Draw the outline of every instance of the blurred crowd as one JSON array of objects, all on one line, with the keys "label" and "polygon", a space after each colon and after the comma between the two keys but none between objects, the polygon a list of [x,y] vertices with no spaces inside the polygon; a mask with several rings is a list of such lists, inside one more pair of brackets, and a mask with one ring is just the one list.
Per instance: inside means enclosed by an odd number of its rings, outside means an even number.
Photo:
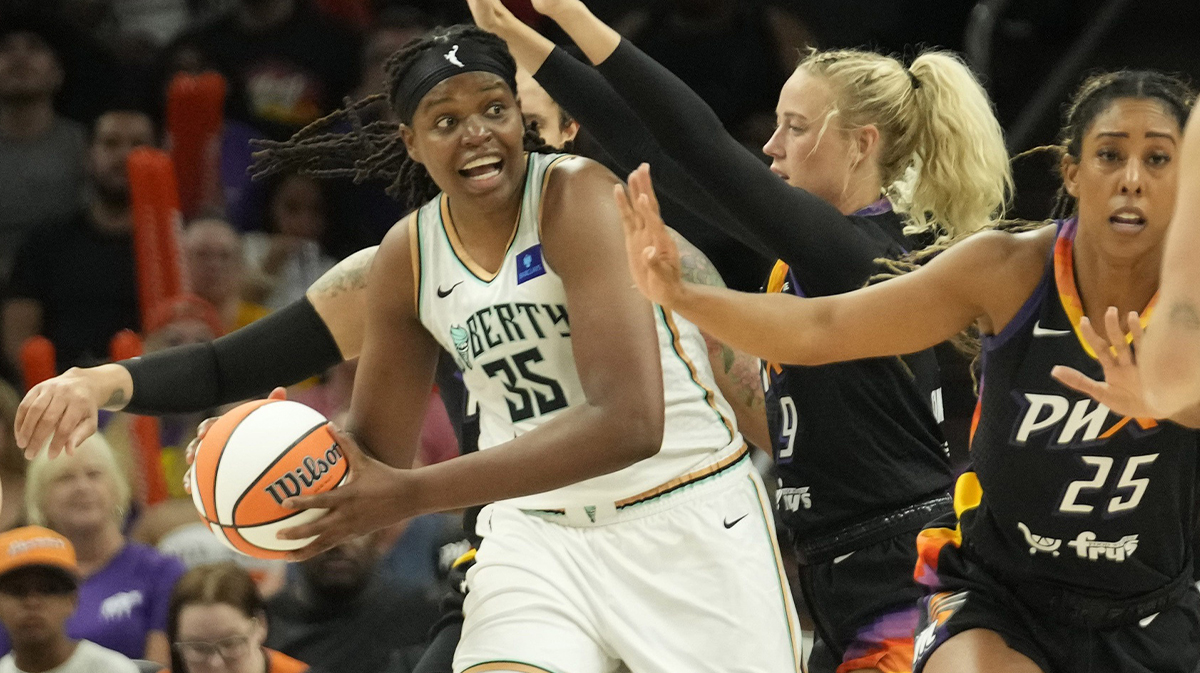
[{"label": "blurred crowd", "polygon": [[[113,336],[127,329],[141,336],[146,352],[215,339],[291,303],[339,260],[378,241],[403,214],[380,186],[286,174],[259,183],[248,178],[252,139],[282,140],[343,104],[382,90],[387,56],[432,27],[470,20],[465,2],[369,0],[7,0],[0,8],[0,380],[0,528],[14,542],[0,547],[0,656],[11,651],[17,670],[37,670],[42,656],[69,661],[63,671],[142,670],[202,671],[219,659],[238,671],[332,671],[405,673],[415,664],[434,619],[438,587],[463,545],[457,519],[441,515],[421,517],[292,566],[239,556],[212,537],[183,490],[184,450],[206,413],[157,419],[168,499],[151,505],[131,415],[102,413],[101,430],[68,457],[25,461],[12,434],[22,381],[22,347],[37,334],[54,344],[56,371],[110,361]],[[703,95],[740,139],[757,147],[772,133],[775,95],[810,37],[799,17],[784,3],[709,0],[597,3],[597,9]],[[178,236],[186,293],[145,313],[139,301],[128,156],[139,147],[169,149],[166,94],[177,73],[221,74],[227,86],[215,191],[182,222]],[[356,365],[350,361],[288,392],[334,420],[347,411]],[[440,404],[433,404],[422,437],[421,462],[437,462],[457,453],[453,431]],[[512,6],[533,23],[539,19],[524,0]],[[760,261],[748,261],[745,276],[758,277]]]},{"label": "blurred crowd", "polygon": [[[383,90],[385,60],[405,43],[435,26],[471,20],[463,0],[2,0],[0,18],[0,484],[0,656],[12,651],[16,670],[39,670],[40,657],[70,661],[61,671],[203,671],[211,661],[236,662],[236,671],[406,673],[414,666],[435,618],[439,586],[464,544],[457,518],[426,515],[291,566],[239,556],[211,535],[182,488],[184,452],[202,419],[220,412],[162,417],[157,426],[168,499],[151,504],[131,416],[101,412],[101,430],[67,458],[25,460],[12,434],[23,381],[21,351],[30,338],[41,334],[54,345],[56,371],[109,361],[113,337],[126,329],[140,335],[146,352],[215,339],[288,305],[342,258],[376,244],[404,213],[379,185],[287,174],[256,182],[248,177],[253,140],[282,140],[344,104]],[[870,45],[898,51],[919,41],[960,49],[972,3],[958,0],[645,0],[599,0],[588,5],[702,96],[737,139],[757,149],[772,135],[777,94],[805,47]],[[227,84],[213,192],[180,224],[179,245],[187,292],[145,313],[139,303],[128,156],[138,147],[168,148],[166,94],[176,74],[218,72]],[[347,413],[356,365],[349,361],[290,389],[289,395],[335,420]],[[718,241],[707,252],[732,288],[755,289],[767,262]],[[429,407],[419,461],[430,464],[457,454],[454,432],[440,402]],[[1021,103],[1030,79],[1017,59],[993,66],[991,83],[1006,123]],[[1036,19],[1003,24],[997,37],[1016,47],[1043,39],[1045,27],[1067,36],[1079,28]],[[527,0],[510,0],[514,12],[555,39],[557,29],[533,12]],[[1022,17],[1053,13],[1073,0],[1017,4]],[[973,400],[947,400],[950,421],[966,427]],[[523,103],[538,105],[539,89],[522,84]],[[542,127],[557,114],[569,121],[546,96]],[[575,149],[586,150],[586,128]],[[560,141],[575,139],[577,124]]]}]

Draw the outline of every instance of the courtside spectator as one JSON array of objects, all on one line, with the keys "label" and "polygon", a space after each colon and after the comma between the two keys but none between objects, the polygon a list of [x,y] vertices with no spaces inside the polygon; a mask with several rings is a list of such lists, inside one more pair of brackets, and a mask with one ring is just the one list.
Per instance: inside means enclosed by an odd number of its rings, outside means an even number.
[{"label": "courtside spectator", "polygon": [[48,672],[55,673],[137,673],[137,667],[125,656],[85,640],[76,640],[69,636],[65,624],[78,604],[78,569],[71,543],[58,533],[39,527],[24,527],[0,534],[0,621],[12,636],[13,650],[0,660],[0,673]]},{"label": "courtside spectator", "polygon": [[249,574],[233,562],[195,567],[181,578],[171,598],[167,633],[172,644],[171,673],[303,673],[309,667],[297,660],[263,646],[268,630],[267,617],[263,602]]},{"label": "courtside spectator", "polygon": [[302,297],[310,285],[336,264],[336,260],[326,253],[324,244],[329,233],[329,190],[313,178],[292,173],[273,180],[267,185],[264,232],[251,232],[244,237],[245,254],[250,272],[251,297],[271,309],[279,309]]},{"label": "courtside spectator", "polygon": [[0,532],[25,524],[25,511],[24,498],[27,464],[22,451],[17,446],[14,432],[16,412],[20,402],[20,395],[10,386],[0,380],[0,484],[4,485],[0,491]]},{"label": "courtside spectator", "polygon": [[170,49],[173,66],[191,69],[213,69],[224,75],[230,83],[227,110],[232,119],[244,122],[273,138],[283,140],[295,131],[336,108],[353,87],[358,73],[358,40],[348,28],[316,9],[306,0],[240,0],[223,16],[182,34]]},{"label": "courtside spectator", "polygon": [[37,226],[68,217],[76,211],[82,198],[86,133],[82,126],[55,112],[54,100],[64,81],[64,69],[58,53],[62,41],[61,33],[48,23],[19,17],[6,17],[0,24],[0,205],[0,284],[8,277],[15,252],[28,232]]},{"label": "courtside spectator", "polygon": [[242,288],[245,262],[241,237],[227,221],[216,217],[204,217],[192,221],[183,234],[182,243],[191,292],[207,301],[217,310],[224,333],[234,331],[270,313],[265,307],[242,299]]},{"label": "courtside spectator", "polygon": [[422,650],[426,635],[436,616],[435,607],[423,592],[384,580],[380,573],[376,534],[353,540],[303,562],[289,574],[288,583],[266,606],[271,625],[267,641],[268,646],[308,662],[317,670],[344,673],[378,673],[391,663],[416,662]]},{"label": "courtside spectator", "polygon": [[4,348],[7,356],[16,363],[20,347],[28,337],[38,334],[46,335],[56,345],[59,370],[78,364],[91,364],[108,359],[110,338],[121,329],[139,330],[139,317],[126,160],[133,148],[155,144],[154,122],[143,112],[122,109],[103,113],[95,123],[87,157],[88,185],[86,203],[66,220],[34,229],[17,253],[10,285],[3,307]]},{"label": "courtside spectator", "polygon": [[[147,659],[166,664],[170,652],[165,632],[170,591],[184,570],[179,560],[164,556],[151,548],[128,541],[121,531],[130,506],[130,492],[111,449],[101,434],[94,434],[70,453],[49,460],[43,450],[30,464],[26,494],[30,522],[48,527],[69,539],[75,549],[80,575],[78,608],[66,625],[70,637],[84,638],[135,659]],[[9,651],[8,633],[2,633],[0,651]]]}]

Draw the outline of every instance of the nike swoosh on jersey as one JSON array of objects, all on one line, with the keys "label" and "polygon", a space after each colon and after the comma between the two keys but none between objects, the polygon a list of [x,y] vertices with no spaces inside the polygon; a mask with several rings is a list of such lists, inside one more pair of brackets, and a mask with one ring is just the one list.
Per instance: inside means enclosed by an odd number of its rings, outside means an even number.
[{"label": "nike swoosh on jersey", "polygon": [[731,522],[726,519],[723,523],[725,528],[728,529],[732,528],[735,525],[748,516],[748,514],[745,514]]},{"label": "nike swoosh on jersey", "polygon": [[1063,336],[1071,333],[1071,330],[1062,330],[1043,328],[1040,325],[1040,320],[1034,325],[1033,332],[1033,336],[1036,337]]},{"label": "nike swoosh on jersey", "polygon": [[840,563],[845,560],[851,556],[855,553],[853,550],[852,552],[839,556],[833,559],[832,564],[836,564]]},{"label": "nike swoosh on jersey", "polygon": [[453,285],[447,290],[443,290],[439,285],[436,292],[439,298],[444,298],[450,295],[458,285],[462,284],[463,280]]}]

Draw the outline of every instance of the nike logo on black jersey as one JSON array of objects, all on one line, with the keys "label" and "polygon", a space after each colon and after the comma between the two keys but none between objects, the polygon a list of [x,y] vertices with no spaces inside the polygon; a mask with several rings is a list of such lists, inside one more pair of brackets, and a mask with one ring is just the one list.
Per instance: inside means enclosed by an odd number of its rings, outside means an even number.
[{"label": "nike logo on black jersey", "polygon": [[725,528],[728,529],[732,528],[735,525],[748,516],[748,514],[745,514],[731,522],[726,519],[723,523]]},{"label": "nike logo on black jersey", "polygon": [[1040,320],[1034,325],[1033,332],[1033,336],[1036,337],[1063,336],[1071,333],[1071,330],[1062,330],[1043,328],[1040,325]]},{"label": "nike logo on black jersey", "polygon": [[437,290],[437,296],[440,298],[444,298],[450,295],[456,287],[464,281],[460,281],[451,286],[448,290],[444,290],[439,286]]}]

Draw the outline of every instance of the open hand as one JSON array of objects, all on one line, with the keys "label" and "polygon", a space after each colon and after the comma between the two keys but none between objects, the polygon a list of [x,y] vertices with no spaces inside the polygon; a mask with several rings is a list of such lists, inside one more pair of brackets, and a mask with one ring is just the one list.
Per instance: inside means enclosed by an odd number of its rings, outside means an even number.
[{"label": "open hand", "polygon": [[629,176],[628,189],[620,185],[614,186],[614,194],[621,216],[626,239],[626,248],[632,274],[638,289],[653,302],[669,308],[673,305],[683,288],[679,252],[660,214],[658,202],[651,182],[649,165],[643,164]]},{"label": "open hand", "polygon": [[285,507],[298,511],[313,509],[326,509],[326,514],[317,520],[282,530],[278,534],[279,539],[298,540],[316,537],[314,541],[290,555],[289,560],[298,561],[305,560],[339,545],[346,541],[402,521],[418,513],[412,507],[412,490],[409,486],[412,471],[390,467],[362,452],[353,436],[330,423],[328,429],[348,462],[350,471],[347,483],[324,493],[290,498],[283,503]]},{"label": "open hand", "polygon": [[1157,416],[1146,402],[1136,359],[1136,352],[1139,348],[1143,337],[1143,333],[1138,312],[1131,312],[1126,319],[1132,339],[1132,347],[1120,326],[1118,310],[1111,306],[1105,314],[1105,328],[1107,339],[1099,335],[1086,317],[1081,319],[1080,332],[1095,353],[1103,369],[1104,381],[1094,380],[1075,369],[1060,365],[1053,368],[1051,374],[1059,382],[1100,402],[1116,413],[1130,418],[1153,418]]},{"label": "open hand", "polygon": [[48,456],[52,459],[65,450],[69,453],[97,430],[100,403],[97,399],[97,392],[86,370],[71,368],[65,373],[37,384],[27,393],[17,409],[13,429],[18,447],[24,448],[26,459],[32,459],[43,446],[47,446]]}]

